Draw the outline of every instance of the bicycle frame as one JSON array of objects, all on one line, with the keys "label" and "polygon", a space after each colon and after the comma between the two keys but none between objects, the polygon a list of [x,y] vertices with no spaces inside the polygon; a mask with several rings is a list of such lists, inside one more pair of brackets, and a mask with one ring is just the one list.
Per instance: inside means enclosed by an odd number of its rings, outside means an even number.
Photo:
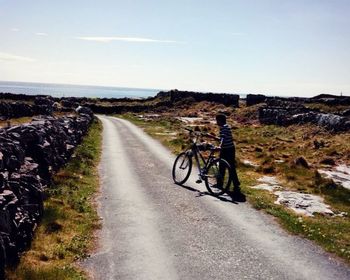
[{"label": "bicycle frame", "polygon": [[186,150],[177,156],[173,165],[172,173],[173,179],[175,183],[181,185],[187,181],[191,173],[195,161],[197,165],[199,178],[195,183],[201,183],[203,180],[209,192],[215,196],[222,195],[230,185],[232,180],[231,177],[231,169],[229,164],[224,160],[214,155],[215,152],[221,150],[222,143],[217,147],[209,143],[199,143],[198,139],[202,136],[212,138],[219,141],[220,139],[212,135],[191,130],[192,129],[184,128],[185,130],[189,131],[192,142]]},{"label": "bicycle frame", "polygon": [[[189,156],[194,156],[197,166],[199,174],[199,175],[203,180],[204,178],[203,170],[206,170],[209,165],[214,157],[215,150],[214,149],[210,149],[210,153],[206,161],[205,157],[202,154],[198,147],[197,143],[198,139],[198,134],[197,136],[191,145],[191,149],[188,152]],[[201,168],[201,160],[204,164],[203,168]]]}]

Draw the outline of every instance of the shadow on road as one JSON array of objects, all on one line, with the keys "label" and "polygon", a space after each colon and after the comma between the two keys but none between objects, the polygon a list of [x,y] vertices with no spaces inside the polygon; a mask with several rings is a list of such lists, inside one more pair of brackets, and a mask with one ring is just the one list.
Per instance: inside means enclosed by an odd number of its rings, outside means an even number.
[{"label": "shadow on road", "polygon": [[223,196],[216,196],[206,191],[199,191],[199,190],[194,188],[187,185],[174,184],[181,187],[185,189],[190,191],[195,192],[199,195],[196,196],[199,197],[209,195],[216,198],[221,201],[228,202],[235,204],[238,204],[238,202],[234,200],[233,195],[230,193],[226,194]]}]

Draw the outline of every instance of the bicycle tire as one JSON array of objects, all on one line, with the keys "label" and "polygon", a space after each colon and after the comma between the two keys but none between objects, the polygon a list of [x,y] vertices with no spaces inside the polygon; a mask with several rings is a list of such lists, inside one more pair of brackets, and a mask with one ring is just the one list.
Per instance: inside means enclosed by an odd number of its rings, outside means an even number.
[{"label": "bicycle tire", "polygon": [[174,162],[172,172],[172,176],[175,183],[181,185],[185,183],[188,179],[190,175],[192,168],[192,157],[191,157],[185,152],[181,152],[177,157]]},{"label": "bicycle tire", "polygon": [[[229,187],[232,181],[231,168],[227,161],[224,160],[224,159],[218,158],[212,161],[209,165],[204,175],[204,179],[207,190],[212,194],[216,196],[223,195]],[[220,171],[220,167],[222,171],[221,173]]]}]

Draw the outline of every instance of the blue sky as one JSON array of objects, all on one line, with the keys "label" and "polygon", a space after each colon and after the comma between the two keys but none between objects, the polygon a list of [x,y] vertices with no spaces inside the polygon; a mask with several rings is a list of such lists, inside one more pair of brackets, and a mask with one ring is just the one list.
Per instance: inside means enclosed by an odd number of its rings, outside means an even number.
[{"label": "blue sky", "polygon": [[196,0],[114,0],[86,1],[81,0],[37,1],[0,0],[0,80],[100,85],[166,89],[177,89],[222,92],[309,96],[321,93],[329,93],[350,95],[350,0]]}]

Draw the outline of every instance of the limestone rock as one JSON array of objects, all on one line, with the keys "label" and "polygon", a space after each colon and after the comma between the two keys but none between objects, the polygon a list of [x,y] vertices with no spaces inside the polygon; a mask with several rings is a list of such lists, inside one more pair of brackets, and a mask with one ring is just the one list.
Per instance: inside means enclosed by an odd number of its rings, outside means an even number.
[{"label": "limestone rock", "polygon": [[293,210],[299,214],[303,214],[307,216],[313,216],[314,213],[321,213],[330,215],[334,215],[334,212],[330,208],[330,206],[324,203],[322,198],[318,196],[314,195],[301,193],[290,191],[277,191],[273,193],[278,196],[278,197],[275,203],[278,204],[284,205]]},{"label": "limestone rock", "polygon": [[[28,247],[31,241],[33,233],[43,214],[43,191],[48,185],[54,172],[67,162],[72,154],[74,149],[80,142],[90,126],[93,116],[91,110],[83,108],[78,116],[68,116],[57,118],[48,116],[34,119],[33,123],[0,129],[0,261],[0,279],[5,265],[15,265],[18,261],[20,253]],[[42,104],[47,105],[49,100],[37,100]]]}]

